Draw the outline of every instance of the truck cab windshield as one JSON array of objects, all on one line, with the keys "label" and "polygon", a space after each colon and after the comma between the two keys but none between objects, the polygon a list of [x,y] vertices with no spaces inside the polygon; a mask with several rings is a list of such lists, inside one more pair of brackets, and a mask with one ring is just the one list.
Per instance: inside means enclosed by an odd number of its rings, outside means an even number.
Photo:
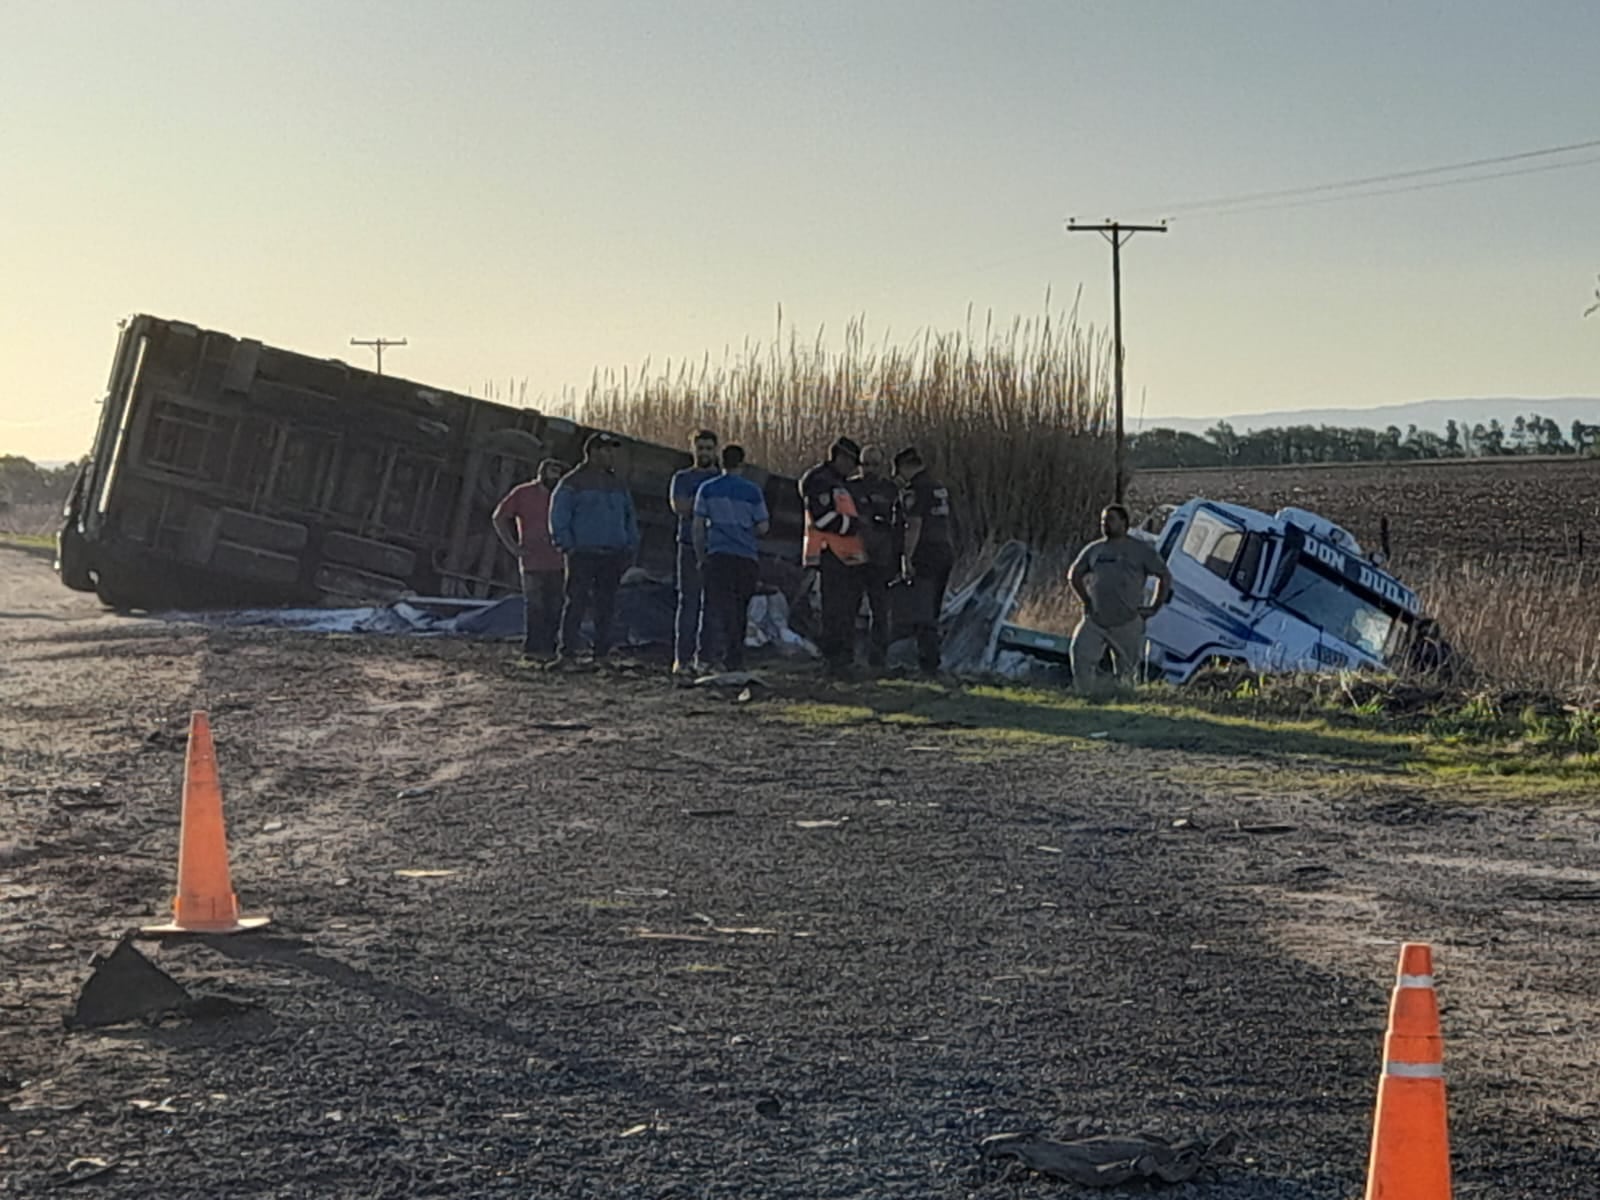
[{"label": "truck cab windshield", "polygon": [[1385,662],[1391,637],[1395,631],[1396,615],[1374,598],[1365,595],[1309,557],[1301,556],[1276,595],[1276,603],[1329,635],[1336,637],[1375,659]]}]

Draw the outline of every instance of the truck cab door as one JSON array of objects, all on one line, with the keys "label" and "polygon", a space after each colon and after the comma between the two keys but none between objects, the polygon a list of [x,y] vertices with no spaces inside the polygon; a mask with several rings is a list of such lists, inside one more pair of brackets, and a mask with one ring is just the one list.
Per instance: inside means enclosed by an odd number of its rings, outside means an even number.
[{"label": "truck cab door", "polygon": [[1253,627],[1262,607],[1258,599],[1271,555],[1271,543],[1262,533],[1251,531],[1216,510],[1199,507],[1179,529],[1166,531],[1161,547],[1173,577],[1173,600],[1150,620],[1147,631],[1153,657],[1171,681],[1182,682],[1213,656],[1249,661],[1265,640]]}]

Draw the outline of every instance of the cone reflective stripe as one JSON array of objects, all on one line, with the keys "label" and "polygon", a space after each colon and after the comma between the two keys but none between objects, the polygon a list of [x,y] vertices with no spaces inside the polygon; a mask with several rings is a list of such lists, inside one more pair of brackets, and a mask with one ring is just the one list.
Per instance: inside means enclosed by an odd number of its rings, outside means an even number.
[{"label": "cone reflective stripe", "polygon": [[231,880],[218,769],[207,713],[195,710],[191,717],[182,801],[177,891],[172,922],[144,927],[145,933],[229,933],[259,928],[269,922],[265,917],[241,918]]},{"label": "cone reflective stripe", "polygon": [[1402,947],[1397,981],[1392,999],[1375,1115],[1366,1200],[1449,1200],[1451,1193],[1446,1100],[1442,1064],[1442,1040],[1429,946],[1409,943]]}]

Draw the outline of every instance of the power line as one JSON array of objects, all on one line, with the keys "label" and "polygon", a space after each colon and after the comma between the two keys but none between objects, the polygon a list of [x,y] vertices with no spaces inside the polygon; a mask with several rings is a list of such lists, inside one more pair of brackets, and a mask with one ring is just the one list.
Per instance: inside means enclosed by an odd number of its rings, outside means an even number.
[{"label": "power line", "polygon": [[[1341,181],[1237,194],[1175,205],[1151,206],[1148,211],[1167,212],[1171,221],[1282,210],[1467,185],[1524,175],[1579,168],[1600,163],[1600,155],[1567,162],[1537,165],[1425,183],[1405,183],[1433,176],[1600,148],[1600,138],[1573,143],[1453,163],[1404,170]],[[894,277],[895,288],[929,286],[1034,259],[1047,247],[1041,240],[1036,250],[1019,251],[1004,256],[970,260],[962,265],[955,264],[924,274]],[[1373,185],[1404,182],[1400,187],[1377,188]]]},{"label": "power line", "polygon": [[[1335,191],[1341,191],[1443,174],[1448,174],[1532,159],[1600,148],[1600,138],[1580,142],[1448,164],[1437,165],[1351,179],[1287,188],[1236,194],[1174,205],[1156,206],[1155,210],[1175,214],[1215,209]],[[1480,178],[1495,178],[1501,175],[1489,175]]]},{"label": "power line", "polygon": [[1327,196],[1316,196],[1284,201],[1214,209],[1191,209],[1186,215],[1170,217],[1171,221],[1234,216],[1315,206],[1386,196],[1463,186],[1507,178],[1583,167],[1600,164],[1600,155],[1566,162],[1524,167],[1461,178],[1420,183]]},{"label": "power line", "polygon": [[[1567,144],[1331,182],[1223,196],[1176,205],[1151,206],[1150,211],[1165,211],[1171,221],[1260,213],[1470,185],[1525,175],[1580,168],[1600,164],[1600,156],[1591,156],[1565,162],[1532,165],[1450,179],[1417,183],[1432,176],[1468,171],[1600,148],[1600,138]],[[1020,252],[1003,256],[973,260],[922,275],[895,278],[895,287],[926,286],[1037,258],[1037,251]],[[1402,184],[1396,187],[1376,187],[1392,183]],[[1046,243],[1039,242],[1039,251],[1044,251]]]}]

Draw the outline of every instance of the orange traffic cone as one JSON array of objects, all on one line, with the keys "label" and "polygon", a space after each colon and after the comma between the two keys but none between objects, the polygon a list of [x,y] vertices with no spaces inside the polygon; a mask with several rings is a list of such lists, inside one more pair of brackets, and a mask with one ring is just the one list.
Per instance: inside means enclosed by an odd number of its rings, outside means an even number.
[{"label": "orange traffic cone", "polygon": [[213,742],[206,712],[192,712],[183,791],[177,893],[174,903],[174,917],[170,923],[143,927],[143,932],[153,934],[184,933],[230,933],[260,928],[268,923],[268,917],[241,917],[231,883],[220,785]]},{"label": "orange traffic cone", "polygon": [[1425,944],[1406,943],[1401,950],[1397,983],[1393,994],[1376,1107],[1366,1200],[1449,1200],[1451,1193],[1446,1099],[1442,1063],[1442,1041],[1433,975],[1431,948]]}]

